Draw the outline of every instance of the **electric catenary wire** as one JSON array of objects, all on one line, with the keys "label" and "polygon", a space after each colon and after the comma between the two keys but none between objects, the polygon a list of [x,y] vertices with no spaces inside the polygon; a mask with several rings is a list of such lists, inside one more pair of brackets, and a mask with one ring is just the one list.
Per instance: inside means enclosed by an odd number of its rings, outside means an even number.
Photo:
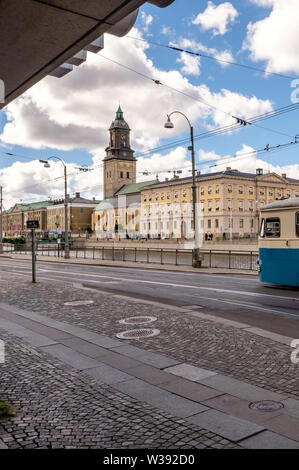
[{"label": "electric catenary wire", "polygon": [[271,75],[277,76],[281,78],[289,79],[293,80],[297,78],[290,76],[284,74],[260,68],[246,64],[242,64],[234,61],[230,61],[225,59],[221,59],[210,55],[201,53],[186,49],[181,48],[177,46],[169,44],[168,45],[152,41],[146,39],[129,36],[127,34],[126,38],[133,40],[140,41],[153,45],[160,47],[166,48],[174,51],[183,53],[212,60],[229,65],[237,66],[242,68],[260,72]]}]

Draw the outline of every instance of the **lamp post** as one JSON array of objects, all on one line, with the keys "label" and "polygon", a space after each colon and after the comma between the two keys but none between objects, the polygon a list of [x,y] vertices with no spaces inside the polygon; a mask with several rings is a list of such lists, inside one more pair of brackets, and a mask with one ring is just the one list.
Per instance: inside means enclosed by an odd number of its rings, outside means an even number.
[{"label": "lamp post", "polygon": [[198,215],[198,210],[197,195],[195,173],[195,161],[194,140],[193,127],[190,122],[186,115],[179,111],[174,111],[167,116],[167,121],[163,127],[170,129],[174,128],[174,125],[170,118],[174,114],[179,114],[183,116],[187,121],[189,125],[190,129],[190,133],[191,145],[187,149],[191,151],[192,161],[192,189],[193,207],[192,205],[194,232],[194,239],[193,262],[193,267],[201,267],[201,261],[199,245]]},{"label": "lamp post", "polygon": [[62,163],[64,167],[64,176],[65,196],[64,200],[65,216],[65,249],[64,258],[69,260],[70,256],[69,246],[68,225],[69,227],[68,218],[68,204],[67,183],[67,173],[66,166],[64,162],[61,158],[54,156],[52,156],[47,160],[38,160],[42,163],[43,163],[45,168],[50,168],[50,163],[47,161],[51,159],[56,159]]}]

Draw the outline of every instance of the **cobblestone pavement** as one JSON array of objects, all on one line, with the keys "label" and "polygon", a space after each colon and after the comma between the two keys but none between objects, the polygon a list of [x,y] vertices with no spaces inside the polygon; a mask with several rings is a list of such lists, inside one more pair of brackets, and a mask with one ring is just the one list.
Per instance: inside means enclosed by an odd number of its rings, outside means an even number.
[{"label": "cobblestone pavement", "polygon": [[6,346],[6,363],[0,365],[1,382],[0,387],[1,399],[12,405],[16,414],[14,418],[0,420],[0,439],[10,448],[115,448],[122,449],[145,448],[149,449],[228,448],[238,448],[239,446],[215,434],[158,410],[145,403],[136,401],[106,385],[100,385],[91,378],[28,346],[0,330],[0,336]]},{"label": "cobblestone pavement", "polygon": [[[242,330],[208,320],[204,320],[184,313],[110,294],[104,294],[95,290],[84,290],[76,288],[67,283],[42,281],[35,285],[23,280],[16,280],[7,274],[10,282],[1,281],[0,288],[3,301],[27,310],[32,310],[59,320],[74,324],[113,337],[116,333],[134,327],[118,324],[120,319],[136,315],[154,315],[159,319],[151,325],[161,330],[160,336],[139,340],[128,340],[129,343],[154,352],[158,352],[188,363],[233,377],[245,382],[296,398],[299,398],[299,367],[291,363],[290,356],[292,349],[287,346]],[[94,304],[82,306],[65,306],[64,302],[85,299],[93,300]]]}]

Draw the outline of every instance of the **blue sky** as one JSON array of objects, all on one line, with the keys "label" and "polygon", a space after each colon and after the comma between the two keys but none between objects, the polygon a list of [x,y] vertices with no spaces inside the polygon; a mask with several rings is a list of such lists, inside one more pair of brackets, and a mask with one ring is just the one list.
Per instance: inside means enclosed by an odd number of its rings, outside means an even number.
[{"label": "blue sky", "polygon": [[[13,158],[0,154],[0,182],[4,187],[7,206],[19,199],[26,201],[61,196],[62,180],[52,181],[62,173],[58,163],[48,172],[37,163],[37,159],[58,155],[68,163],[70,173],[76,173],[77,165],[90,165],[94,171],[70,179],[70,191],[81,190],[83,195],[102,197],[101,163],[108,140],[108,129],[120,102],[132,130],[132,145],[137,153],[189,136],[187,124],[180,116],[174,117],[175,129],[170,131],[163,128],[166,113],[177,109],[187,114],[195,128],[195,135],[232,122],[231,114],[246,118],[292,103],[291,95],[299,86],[299,82],[292,87],[292,80],[229,65],[225,67],[216,61],[203,58],[199,60],[168,49],[129,39],[105,35],[105,47],[101,54],[187,94],[204,100],[229,114],[216,113],[195,100],[147,80],[102,58],[89,54],[87,62],[62,79],[47,77],[0,113],[0,151],[8,151],[25,157]],[[299,43],[297,31],[299,15],[295,0],[233,0],[229,2],[198,0],[178,0],[163,10],[146,3],[141,9],[134,28],[128,35],[163,44],[174,44],[208,54],[224,57],[230,60],[294,77],[299,77]],[[260,127],[248,126],[234,133],[214,137],[196,142],[197,168],[208,166],[207,161],[215,158],[219,164],[214,170],[222,169],[221,158],[248,151],[289,142],[299,133],[298,110],[280,117],[261,122]],[[253,172],[256,166],[262,166],[270,171],[285,172],[299,178],[298,146],[280,152],[264,154],[257,161],[245,158],[226,165]],[[186,148],[179,146],[167,151],[149,153],[146,158],[139,159],[139,179],[145,169],[153,173],[163,170],[162,178],[169,170],[181,168],[188,172],[190,157]]]}]

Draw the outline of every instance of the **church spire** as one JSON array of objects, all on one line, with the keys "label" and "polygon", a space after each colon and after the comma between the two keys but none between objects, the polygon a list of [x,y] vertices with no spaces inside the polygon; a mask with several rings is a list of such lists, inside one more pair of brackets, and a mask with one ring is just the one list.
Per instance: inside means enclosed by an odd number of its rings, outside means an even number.
[{"label": "church spire", "polygon": [[116,119],[123,119],[123,112],[120,106],[120,104],[116,113]]}]

